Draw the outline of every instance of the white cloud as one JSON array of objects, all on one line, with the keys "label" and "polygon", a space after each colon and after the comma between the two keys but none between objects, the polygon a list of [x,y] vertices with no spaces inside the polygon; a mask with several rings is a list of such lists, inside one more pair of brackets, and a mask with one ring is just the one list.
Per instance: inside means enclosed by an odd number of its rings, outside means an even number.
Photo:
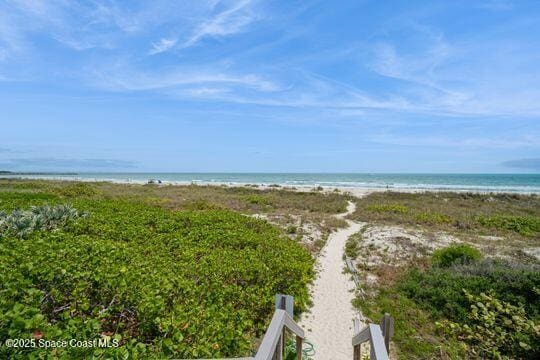
[{"label": "white cloud", "polygon": [[182,47],[190,47],[206,37],[219,37],[234,34],[241,31],[250,23],[254,20],[254,16],[249,5],[251,5],[251,0],[242,0],[235,3],[231,7],[204,21],[196,27],[192,34],[187,40],[183,42]]},{"label": "white cloud", "polygon": [[5,13],[0,12],[0,61],[9,59],[11,57],[21,53],[27,48],[27,43],[25,39],[19,30],[14,19]]},{"label": "white cloud", "polygon": [[[52,38],[73,50],[82,51],[95,48],[113,49],[121,47],[125,41],[129,41],[133,37],[152,33],[157,29],[164,29],[173,34],[190,34],[183,43],[193,44],[207,36],[220,36],[232,34],[238,31],[252,19],[250,1],[235,1],[223,10],[217,11],[219,3],[214,0],[181,2],[174,0],[157,0],[125,3],[121,5],[114,1],[97,0],[89,2],[81,2],[61,0],[13,0],[6,2],[0,2],[0,48],[3,53],[15,53],[16,48],[31,43],[31,39],[35,33]],[[157,53],[169,50],[180,40],[177,36],[167,36],[153,43],[150,53]]]},{"label": "white cloud", "polygon": [[[357,80],[355,69],[343,68],[352,76],[344,82],[310,73],[313,67],[332,74],[331,66],[340,66],[338,57],[354,58],[351,44],[317,45],[317,51],[299,53],[287,48],[293,54],[288,58],[273,53],[274,58],[262,59],[257,57],[257,50],[250,49],[239,55],[235,53],[216,64],[209,53],[197,64],[193,58],[179,57],[177,64],[171,65],[167,59],[139,56],[158,54],[199,44],[205,39],[226,37],[246,31],[255,20],[273,17],[262,13],[254,0],[215,0],[184,2],[169,0],[130,2],[121,6],[114,1],[95,0],[90,3],[56,0],[44,1],[14,0],[0,3],[0,61],[7,62],[21,54],[27,55],[28,62],[42,73],[41,64],[32,61],[32,51],[40,45],[31,43],[34,35],[47,36],[72,49],[83,52],[92,49],[92,55],[82,59],[84,69],[74,66],[68,69],[76,80],[82,79],[95,87],[117,91],[153,91],[180,98],[212,99],[234,103],[339,110],[344,114],[363,114],[369,111],[396,111],[456,116],[481,115],[507,115],[540,116],[540,92],[537,88],[540,72],[536,64],[540,54],[536,42],[517,43],[503,33],[468,36],[460,41],[457,35],[448,40],[441,31],[423,27],[417,23],[401,25],[407,32],[406,41],[398,42],[390,36],[380,35],[373,44],[363,43],[363,53],[369,54],[356,64],[371,71],[368,77],[378,73],[382,86],[364,86],[361,72]],[[316,30],[301,28],[302,35],[287,33],[288,39],[305,36],[316,43]],[[495,7],[508,7],[508,1],[486,1],[484,5]],[[295,30],[294,24],[286,23],[280,29]],[[5,71],[11,79],[22,75]],[[167,70],[158,70],[163,59]],[[116,59],[127,59],[115,67]],[[148,50],[149,38],[155,39]],[[255,68],[256,60],[264,66]],[[391,33],[393,29],[386,29],[382,33]],[[63,69],[54,69],[62,74]]]},{"label": "white cloud", "polygon": [[[536,116],[540,115],[540,93],[533,84],[534,79],[540,79],[540,72],[535,64],[540,52],[530,44],[518,44],[511,40],[499,38],[470,38],[465,41],[449,43],[440,35],[434,32],[428,32],[415,38],[417,44],[423,44],[419,47],[407,47],[405,51],[400,46],[390,42],[380,42],[373,45],[371,68],[374,72],[384,77],[397,80],[396,87],[403,98],[416,109],[425,112],[450,115],[467,115]],[[391,96],[393,90],[389,87],[386,94]]]},{"label": "white cloud", "polygon": [[192,96],[197,97],[201,97],[214,96],[218,94],[223,94],[228,92],[229,90],[225,88],[218,88],[200,87],[196,87],[198,88],[193,88],[187,89],[186,93]]},{"label": "white cloud", "polygon": [[211,1],[207,3],[207,12],[202,16],[196,18],[196,22],[192,25],[192,29],[188,30],[191,34],[185,39],[180,42],[180,36],[165,38],[160,39],[157,43],[153,43],[149,54],[153,55],[168,51],[172,49],[176,46],[183,48],[191,47],[207,37],[216,38],[235,34],[241,32],[251,23],[256,19],[252,9],[252,0],[234,0],[231,5],[223,10],[216,11],[216,7],[221,2],[217,1]]},{"label": "white cloud", "polygon": [[176,39],[171,39],[163,38],[158,41],[160,42],[154,43],[152,44],[152,48],[149,52],[150,55],[153,55],[161,53],[167,51],[176,45],[176,44],[178,40]]},{"label": "white cloud", "polygon": [[212,66],[189,68],[185,67],[167,71],[145,72],[130,69],[128,64],[119,63],[89,72],[88,82],[95,86],[113,91],[157,91],[178,94],[180,89],[182,93],[203,96],[210,96],[236,90],[248,89],[265,93],[278,91],[281,87],[277,83],[255,74],[240,74],[221,69],[216,65]]}]

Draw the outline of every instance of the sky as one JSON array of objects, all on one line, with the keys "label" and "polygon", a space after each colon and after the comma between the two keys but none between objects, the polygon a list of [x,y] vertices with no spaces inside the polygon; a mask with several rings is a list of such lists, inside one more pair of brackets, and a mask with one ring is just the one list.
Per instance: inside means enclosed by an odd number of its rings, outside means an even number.
[{"label": "sky", "polygon": [[355,0],[325,1],[204,0],[190,1],[48,0],[0,0],[0,170],[24,171],[235,172],[368,172],[485,173],[540,172],[540,1],[484,0],[413,1]]}]

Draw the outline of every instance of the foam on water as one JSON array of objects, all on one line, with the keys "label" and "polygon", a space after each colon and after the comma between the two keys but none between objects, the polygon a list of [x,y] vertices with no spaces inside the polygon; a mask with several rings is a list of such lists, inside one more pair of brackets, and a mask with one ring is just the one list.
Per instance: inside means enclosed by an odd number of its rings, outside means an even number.
[{"label": "foam on water", "polygon": [[79,173],[75,175],[57,175],[53,174],[35,175],[3,175],[4,178],[31,178],[94,181],[145,183],[151,179],[159,179],[166,183],[183,184],[195,183],[200,184],[259,184],[265,185],[276,184],[288,186],[318,186],[329,187],[411,189],[462,191],[534,193],[540,193],[540,174],[350,174],[328,173],[205,173]]}]

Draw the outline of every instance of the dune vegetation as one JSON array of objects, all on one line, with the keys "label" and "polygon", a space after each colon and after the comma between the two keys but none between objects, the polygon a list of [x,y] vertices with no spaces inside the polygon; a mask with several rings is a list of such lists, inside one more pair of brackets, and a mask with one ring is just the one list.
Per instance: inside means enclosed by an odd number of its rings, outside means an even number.
[{"label": "dune vegetation", "polygon": [[[467,260],[467,254],[453,262],[440,262],[436,255],[424,262],[393,270],[384,269],[392,274],[388,281],[367,289],[367,297],[356,299],[356,304],[368,317],[376,319],[386,312],[394,315],[396,326],[394,341],[397,346],[393,349],[401,359],[467,358],[510,359],[536,359],[540,354],[540,265],[520,264],[504,260],[484,259]],[[439,252],[449,258],[458,251],[452,246]]]},{"label": "dune vegetation", "polygon": [[355,213],[351,215],[352,219],[366,222],[370,224],[400,226],[434,234],[443,232],[457,237],[464,241],[476,244],[484,248],[484,252],[494,255],[500,255],[502,251],[508,256],[516,258],[520,256],[524,259],[530,257],[523,252],[524,248],[540,247],[540,196],[536,195],[501,194],[486,194],[447,192],[400,193],[396,192],[376,192],[357,200],[357,208]]},{"label": "dune vegetation", "polygon": [[295,296],[295,312],[305,310],[309,302],[307,286],[313,278],[313,257],[297,238],[288,237],[283,229],[247,214],[285,211],[299,216],[324,218],[345,208],[347,197],[338,194],[304,193],[275,189],[264,191],[255,189],[187,186],[183,187],[134,186],[103,184],[2,180],[0,184],[0,314],[0,340],[12,338],[61,340],[78,339],[102,339],[119,342],[120,347],[100,348],[0,348],[0,358],[52,356],[67,358],[148,358],[171,357],[182,358],[233,357],[250,355],[267,326],[274,309],[274,293],[285,293]]},{"label": "dune vegetation", "polygon": [[9,191],[53,194],[66,199],[85,197],[95,199],[118,199],[129,200],[157,206],[174,211],[227,209],[249,215],[257,216],[266,220],[282,229],[284,234],[301,242],[314,255],[321,249],[330,233],[338,228],[346,226],[346,221],[334,217],[335,214],[345,212],[350,196],[339,192],[324,193],[319,191],[297,191],[293,188],[285,188],[278,185],[271,185],[266,188],[261,188],[257,185],[250,185],[233,187],[227,186],[193,185],[178,186],[150,184],[145,185],[133,184],[115,184],[107,182],[87,183],[83,182],[10,180],[0,180],[3,191]]},{"label": "dune vegetation", "polygon": [[[406,193],[380,192],[357,200],[357,210],[351,217],[367,223],[363,232],[352,235],[347,244],[348,254],[368,276],[364,280],[364,293],[355,300],[355,305],[369,318],[376,320],[386,312],[394,315],[396,327],[392,351],[401,359],[447,359],[476,358],[499,359],[537,359],[540,355],[540,263],[533,254],[540,246],[540,197],[533,195],[447,193]],[[373,229],[393,229],[398,236],[376,240]],[[407,254],[396,257],[402,249],[407,249]],[[366,265],[371,256],[379,260]]]}]

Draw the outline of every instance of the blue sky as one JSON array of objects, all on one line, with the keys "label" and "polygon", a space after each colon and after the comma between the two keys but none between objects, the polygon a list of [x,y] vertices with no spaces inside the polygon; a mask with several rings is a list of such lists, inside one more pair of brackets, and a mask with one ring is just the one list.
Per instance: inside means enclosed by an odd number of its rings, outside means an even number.
[{"label": "blue sky", "polygon": [[136,1],[0,0],[0,170],[83,171],[176,171],[395,172],[540,172],[540,1],[482,0],[470,1],[310,1],[206,0],[192,1]]}]

